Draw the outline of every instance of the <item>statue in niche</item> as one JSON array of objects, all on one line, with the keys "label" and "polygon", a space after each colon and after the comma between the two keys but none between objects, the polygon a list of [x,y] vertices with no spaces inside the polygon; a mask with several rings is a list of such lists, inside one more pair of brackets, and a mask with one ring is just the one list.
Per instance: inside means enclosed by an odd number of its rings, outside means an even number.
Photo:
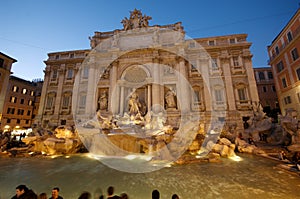
[{"label": "statue in niche", "polygon": [[107,110],[108,106],[108,98],[106,90],[105,92],[104,90],[101,94],[101,95],[98,100],[98,109],[101,110]]},{"label": "statue in niche", "polygon": [[175,91],[171,91],[173,90],[171,89],[167,91],[165,95],[166,107],[166,109],[172,108],[175,109],[177,108],[176,100],[176,96],[174,92]]},{"label": "statue in niche", "polygon": [[134,91],[131,95],[129,101],[128,100],[129,109],[129,113],[130,117],[132,115],[138,115],[136,114],[140,113],[140,109],[142,106],[140,102],[139,103],[139,98],[138,94]]}]

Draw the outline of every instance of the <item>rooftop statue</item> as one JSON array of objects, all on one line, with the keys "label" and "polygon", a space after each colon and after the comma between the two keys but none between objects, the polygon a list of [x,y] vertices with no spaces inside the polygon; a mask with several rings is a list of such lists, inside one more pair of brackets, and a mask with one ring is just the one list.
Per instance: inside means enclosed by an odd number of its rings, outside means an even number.
[{"label": "rooftop statue", "polygon": [[149,22],[147,21],[152,19],[152,17],[144,15],[144,17],[142,14],[140,10],[135,9],[132,11],[130,11],[130,18],[125,17],[121,22],[123,24],[124,30],[129,30],[137,28],[145,27],[149,27]]}]

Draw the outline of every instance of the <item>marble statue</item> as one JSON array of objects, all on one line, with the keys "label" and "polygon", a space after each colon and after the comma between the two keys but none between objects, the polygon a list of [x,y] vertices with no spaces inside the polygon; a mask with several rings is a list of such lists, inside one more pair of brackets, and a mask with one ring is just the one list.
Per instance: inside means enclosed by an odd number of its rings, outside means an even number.
[{"label": "marble statue", "polygon": [[170,108],[176,108],[176,103],[175,96],[176,98],[174,91],[170,90],[165,94],[166,107],[167,109]]},{"label": "marble statue", "polygon": [[149,20],[153,19],[152,18],[152,17],[144,15],[144,17],[142,14],[140,10],[134,9],[134,10],[130,12],[130,18],[125,17],[121,22],[125,31],[138,28],[147,27],[149,26]]},{"label": "marble statue", "polygon": [[98,100],[98,106],[100,110],[107,110],[108,106],[108,98],[106,90],[105,92],[104,90],[101,94],[101,95]]},{"label": "marble statue", "polygon": [[141,106],[142,108],[140,101],[139,103],[139,98],[138,94],[134,91],[131,95],[130,98],[128,102],[129,110],[129,114],[130,116],[133,115],[135,116],[136,115],[140,113]]}]

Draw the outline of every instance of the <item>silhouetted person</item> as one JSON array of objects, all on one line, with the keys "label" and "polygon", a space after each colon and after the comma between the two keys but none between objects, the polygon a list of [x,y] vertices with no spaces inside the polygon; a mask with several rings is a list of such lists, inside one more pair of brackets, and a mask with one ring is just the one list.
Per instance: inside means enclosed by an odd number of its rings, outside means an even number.
[{"label": "silhouetted person", "polygon": [[59,196],[59,191],[61,190],[57,187],[54,187],[52,190],[52,197],[48,198],[51,199],[63,199],[63,197]]},{"label": "silhouetted person", "polygon": [[177,194],[173,194],[172,197],[172,199],[179,199],[179,196]]},{"label": "silhouetted person", "polygon": [[18,185],[16,188],[16,195],[11,198],[12,199],[20,199],[24,198],[25,194],[28,190],[27,186],[25,185]]},{"label": "silhouetted person", "polygon": [[107,195],[107,199],[119,199],[120,197],[116,195],[114,195],[114,188],[115,187],[112,186],[108,187],[107,191],[108,197]]},{"label": "silhouetted person", "polygon": [[91,199],[92,197],[90,193],[88,192],[83,192],[79,197],[78,199]]},{"label": "silhouetted person", "polygon": [[38,199],[48,199],[47,194],[45,193],[40,193],[38,197]]},{"label": "silhouetted person", "polygon": [[160,194],[158,190],[153,190],[152,193],[152,199],[159,199],[160,198]]},{"label": "silhouetted person", "polygon": [[126,193],[122,193],[120,196],[121,199],[129,199],[128,195]]}]

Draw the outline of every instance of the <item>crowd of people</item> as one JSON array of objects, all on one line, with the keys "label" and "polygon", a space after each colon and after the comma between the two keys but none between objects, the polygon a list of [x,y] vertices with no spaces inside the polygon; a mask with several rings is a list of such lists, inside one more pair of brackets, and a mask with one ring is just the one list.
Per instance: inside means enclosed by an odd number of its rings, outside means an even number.
[{"label": "crowd of people", "polygon": [[[33,190],[28,188],[27,186],[22,184],[23,185],[18,185],[16,188],[16,194],[10,199],[48,199],[48,195],[44,192],[39,194],[36,194]],[[125,193],[121,193],[120,195],[116,195],[114,192],[114,188],[113,186],[109,186],[107,190],[107,196],[101,195],[100,194],[99,199],[129,199],[129,196]],[[59,191],[60,191],[59,187],[54,187],[52,190],[50,199],[63,199],[63,197],[59,195]],[[78,197],[78,199],[92,199],[92,194],[86,191],[81,193]],[[152,191],[152,199],[160,199],[160,192],[156,189]],[[173,194],[171,198],[172,199],[179,199],[179,197],[177,194]]]}]

